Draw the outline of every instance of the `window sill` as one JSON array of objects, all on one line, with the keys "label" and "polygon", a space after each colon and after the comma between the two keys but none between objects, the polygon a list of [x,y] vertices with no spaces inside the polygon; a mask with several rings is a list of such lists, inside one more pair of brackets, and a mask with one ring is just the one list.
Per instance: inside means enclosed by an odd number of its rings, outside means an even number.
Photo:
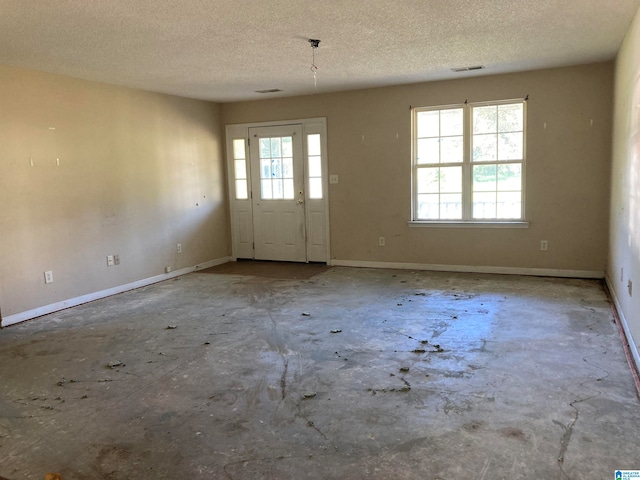
[{"label": "window sill", "polygon": [[529,228],[529,222],[525,221],[409,221],[408,223],[409,227],[415,227],[422,228],[420,227],[435,228]]}]

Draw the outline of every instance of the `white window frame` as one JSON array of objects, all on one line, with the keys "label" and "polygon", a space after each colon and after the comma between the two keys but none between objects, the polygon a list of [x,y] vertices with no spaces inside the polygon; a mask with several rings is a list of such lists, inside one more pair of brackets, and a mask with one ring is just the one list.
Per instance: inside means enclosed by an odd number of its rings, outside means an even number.
[{"label": "white window frame", "polygon": [[[527,102],[525,98],[446,105],[427,107],[416,107],[411,109],[412,132],[411,179],[411,219],[408,226],[427,227],[466,227],[527,228],[529,224],[526,218],[526,194],[525,190],[526,180]],[[472,138],[473,134],[472,113],[474,107],[505,105],[519,103],[523,104],[523,155],[520,163],[522,168],[521,183],[521,217],[516,219],[480,218],[473,218],[473,166],[479,164],[472,161]],[[418,196],[417,189],[418,169],[426,165],[417,163],[417,116],[418,112],[450,110],[448,109],[463,109],[463,160],[461,164],[462,168],[462,219],[419,219],[417,213]],[[486,162],[486,164],[499,164],[504,163],[498,160]]]}]

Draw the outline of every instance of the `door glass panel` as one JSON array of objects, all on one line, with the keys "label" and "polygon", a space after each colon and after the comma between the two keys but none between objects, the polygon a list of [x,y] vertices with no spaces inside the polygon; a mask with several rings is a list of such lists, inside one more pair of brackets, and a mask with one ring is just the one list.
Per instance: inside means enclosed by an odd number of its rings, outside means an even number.
[{"label": "door glass panel", "polygon": [[293,137],[289,136],[277,137],[260,138],[260,155],[261,197],[263,200],[268,199],[293,199],[295,192],[293,178],[294,178],[293,163]]}]

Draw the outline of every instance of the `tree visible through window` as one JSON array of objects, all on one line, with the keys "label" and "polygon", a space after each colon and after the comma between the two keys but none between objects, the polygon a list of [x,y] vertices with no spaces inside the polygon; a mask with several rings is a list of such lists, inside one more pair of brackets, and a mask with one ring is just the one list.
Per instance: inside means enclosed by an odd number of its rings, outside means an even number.
[{"label": "tree visible through window", "polygon": [[524,139],[525,101],[511,101],[491,104],[468,104],[457,106],[434,108],[418,108],[413,110],[414,139],[413,158],[413,221],[518,221],[524,218],[523,207]]}]

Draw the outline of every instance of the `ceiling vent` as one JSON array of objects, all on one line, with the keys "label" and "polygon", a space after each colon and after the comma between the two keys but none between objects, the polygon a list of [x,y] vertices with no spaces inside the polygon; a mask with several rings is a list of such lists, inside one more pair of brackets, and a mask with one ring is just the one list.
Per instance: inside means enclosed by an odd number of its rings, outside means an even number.
[{"label": "ceiling vent", "polygon": [[279,89],[275,88],[276,89],[271,89],[259,90],[255,91],[255,93],[264,94],[280,92],[283,90]]},{"label": "ceiling vent", "polygon": [[480,70],[485,68],[486,67],[482,65],[478,65],[476,66],[471,66],[454,68],[450,69],[454,72],[464,72],[469,71]]}]

